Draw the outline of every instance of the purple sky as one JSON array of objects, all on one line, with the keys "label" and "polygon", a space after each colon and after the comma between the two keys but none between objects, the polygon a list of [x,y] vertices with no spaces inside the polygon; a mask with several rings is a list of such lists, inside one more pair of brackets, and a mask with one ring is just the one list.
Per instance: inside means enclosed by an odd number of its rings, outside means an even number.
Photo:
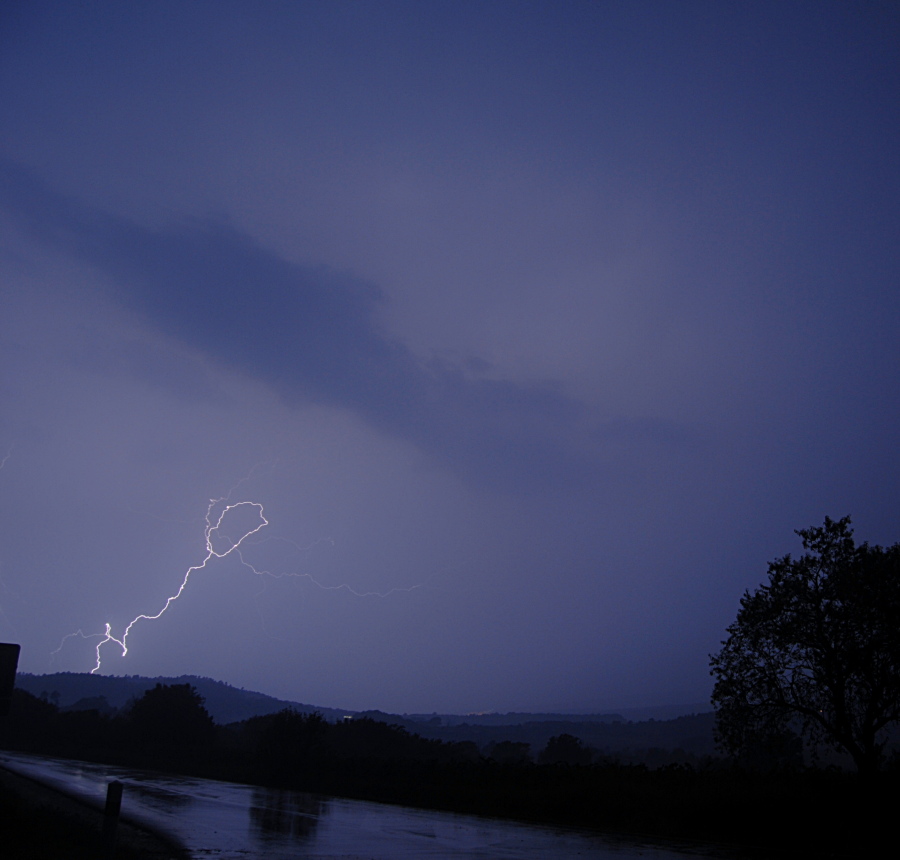
[{"label": "purple sky", "polygon": [[[268,523],[231,554],[209,560],[159,620],[137,622],[122,649],[102,646],[103,673],[205,676],[317,705],[402,711],[599,710],[708,700],[708,664],[747,589],[763,581],[768,560],[801,549],[793,530],[851,513],[858,539],[887,545],[898,541],[900,384],[900,7],[892,3],[201,2],[7,2],[0,13],[0,640],[22,643],[22,671],[89,671],[94,664],[95,635],[158,611],[205,555],[204,520],[210,498],[259,503]],[[211,541],[217,553],[261,522],[252,505],[229,512]]]}]

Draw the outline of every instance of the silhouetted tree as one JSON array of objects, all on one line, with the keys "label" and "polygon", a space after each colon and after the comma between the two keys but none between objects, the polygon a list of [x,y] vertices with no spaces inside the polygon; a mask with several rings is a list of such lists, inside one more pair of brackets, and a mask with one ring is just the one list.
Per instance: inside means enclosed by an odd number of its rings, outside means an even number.
[{"label": "silhouetted tree", "polygon": [[784,738],[792,725],[809,739],[850,753],[860,773],[876,771],[882,760],[886,726],[900,721],[900,543],[888,548],[854,544],[849,516],[837,521],[826,518],[823,527],[798,531],[806,551],[799,559],[787,555],[769,564],[769,582],[752,594],[745,591],[736,621],[728,628],[729,637],[718,654],[711,656],[711,672],[716,678],[712,699],[717,712],[717,737],[724,748],[736,754],[758,746],[762,738]]},{"label": "silhouetted tree", "polygon": [[580,739],[569,734],[563,734],[550,738],[545,748],[539,755],[539,764],[567,764],[574,765],[590,763],[592,755],[590,749],[586,747]]},{"label": "silhouetted tree", "polygon": [[263,718],[264,726],[257,745],[258,761],[274,779],[282,782],[289,779],[299,771],[314,767],[324,754],[330,727],[320,713],[301,713],[289,708]]},{"label": "silhouetted tree", "polygon": [[132,737],[143,745],[153,747],[164,747],[168,749],[203,748],[212,742],[215,729],[213,720],[204,706],[204,700],[191,684],[164,685],[157,682],[155,687],[146,691],[142,697],[134,702],[127,717]]}]

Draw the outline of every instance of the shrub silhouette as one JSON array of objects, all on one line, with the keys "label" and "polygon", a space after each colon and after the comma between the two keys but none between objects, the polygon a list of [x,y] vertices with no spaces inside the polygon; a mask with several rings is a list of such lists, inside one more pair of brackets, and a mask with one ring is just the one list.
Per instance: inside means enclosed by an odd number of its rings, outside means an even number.
[{"label": "shrub silhouette", "polygon": [[201,749],[208,747],[213,742],[215,729],[214,722],[204,706],[204,701],[195,688],[188,684],[165,685],[157,683],[155,687],[149,690],[131,706],[127,719],[131,740],[144,748],[176,750]]}]

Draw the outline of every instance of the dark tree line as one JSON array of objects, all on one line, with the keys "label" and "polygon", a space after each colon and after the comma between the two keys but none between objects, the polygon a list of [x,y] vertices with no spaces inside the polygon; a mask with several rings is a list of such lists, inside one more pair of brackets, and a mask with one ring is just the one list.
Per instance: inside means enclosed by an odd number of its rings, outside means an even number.
[{"label": "dark tree line", "polygon": [[[126,758],[136,764],[148,759],[156,763],[178,762],[181,768],[227,762],[255,771],[252,777],[286,785],[346,766],[357,771],[404,767],[412,765],[449,766],[485,763],[524,766],[535,762],[528,743],[504,742],[490,744],[482,753],[473,741],[446,741],[424,738],[403,727],[368,718],[329,723],[319,713],[303,713],[288,709],[225,726],[216,726],[196,689],[189,684],[157,685],[120,711],[108,707],[103,699],[86,703],[95,706],[61,710],[50,696],[39,698],[17,689],[12,716],[0,729],[0,737],[7,748],[87,758]],[[596,754],[573,735],[564,734],[552,738],[536,758],[540,764],[589,765]]]},{"label": "dark tree line", "polygon": [[[886,548],[855,544],[847,518],[799,532],[805,551],[798,559],[787,556],[770,563],[768,583],[746,595],[719,653],[711,657],[718,737],[732,758],[650,769],[598,754],[568,732],[553,736],[535,757],[527,743],[493,740],[481,750],[474,742],[427,739],[403,727],[367,718],[330,723],[320,715],[287,710],[223,726],[215,725],[191,684],[158,685],[115,714],[98,702],[95,709],[68,712],[17,689],[9,718],[0,725],[0,745],[11,749],[163,769],[266,786],[520,819],[671,836],[717,839],[783,848],[788,855],[868,850],[886,838],[900,794],[897,761],[888,759],[888,731],[900,723],[900,544]],[[863,792],[852,774],[803,768],[804,744],[827,744],[850,755],[865,778]]]},{"label": "dark tree line", "polygon": [[[17,690],[11,716],[0,728],[0,746],[47,754],[139,766],[279,788],[524,820],[672,837],[722,840],[823,851],[865,840],[893,818],[880,809],[897,803],[897,780],[885,774],[876,800],[858,795],[851,775],[819,772],[781,773],[776,778],[738,773],[725,762],[709,761],[699,770],[680,764],[652,770],[597,755],[572,735],[555,735],[533,761],[525,745],[503,741],[481,750],[472,742],[446,742],[422,738],[402,727],[364,718],[330,724],[319,715],[286,711],[225,726],[214,726],[196,691],[188,685],[158,686],[114,716],[97,710],[68,711]],[[835,835],[829,823],[848,820],[858,822]],[[802,834],[795,827],[797,820],[805,821]],[[747,819],[755,821],[752,832],[747,831]]]},{"label": "dark tree line", "polygon": [[92,708],[62,710],[49,698],[37,698],[21,690],[15,690],[10,715],[0,725],[0,740],[5,748],[79,758],[105,760],[126,757],[138,763],[156,761],[163,765],[177,761],[200,762],[215,745],[217,729],[194,688],[187,684],[166,685],[158,684],[120,711],[110,708],[103,699]]}]

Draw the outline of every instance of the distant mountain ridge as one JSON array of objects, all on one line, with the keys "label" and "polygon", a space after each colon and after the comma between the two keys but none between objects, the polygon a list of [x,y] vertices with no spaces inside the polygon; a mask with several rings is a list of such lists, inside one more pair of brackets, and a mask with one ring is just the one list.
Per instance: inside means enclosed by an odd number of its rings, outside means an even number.
[{"label": "distant mountain ridge", "polygon": [[[422,723],[449,726],[465,725],[496,726],[522,725],[527,723],[540,722],[604,723],[617,722],[624,722],[625,718],[620,713],[594,714],[576,714],[513,712],[501,713],[490,712],[459,715],[453,714],[403,714],[403,720],[418,724]],[[366,715],[383,714],[378,711],[365,711]]]},{"label": "distant mountain ridge", "polygon": [[[437,716],[425,721],[370,711],[357,715],[399,725],[411,732],[429,739],[460,742],[471,741],[483,750],[494,744],[506,741],[527,744],[533,755],[542,749],[552,737],[567,734],[577,737],[588,746],[604,754],[611,755],[630,761],[648,763],[658,766],[674,761],[684,761],[694,757],[713,756],[716,752],[713,729],[715,716],[711,711],[691,714],[667,720],[628,721],[621,718],[609,719],[593,716],[535,714],[529,719],[512,722],[466,722],[464,717],[453,717],[452,722],[442,723]],[[499,718],[528,716],[530,715],[495,715]],[[667,754],[677,753],[674,759]]]},{"label": "distant mountain ridge", "polygon": [[446,741],[472,741],[481,749],[502,741],[527,743],[534,754],[554,735],[571,734],[601,752],[646,760],[648,751],[677,750],[689,756],[713,755],[715,751],[713,732],[714,715],[706,709],[672,719],[631,721],[618,714],[489,713],[461,715],[433,714],[394,715],[374,710],[360,712],[317,706],[279,699],[262,693],[241,689],[209,678],[187,675],[177,677],[107,676],[82,673],[61,673],[42,675],[19,673],[16,686],[36,696],[45,697],[64,709],[104,709],[103,700],[112,708],[121,709],[157,684],[190,684],[198,690],[215,722],[221,725],[275,713],[287,708],[306,713],[318,712],[329,721],[367,717],[377,721],[400,726],[423,737]]},{"label": "distant mountain ridge", "polygon": [[43,675],[17,674],[16,686],[36,696],[46,697],[65,710],[85,700],[94,700],[102,696],[112,708],[120,709],[158,684],[191,684],[205,700],[205,706],[215,722],[222,725],[272,713],[288,708],[307,713],[319,712],[328,720],[338,720],[353,712],[277,699],[262,693],[236,688],[223,682],[204,677],[189,675],[174,677],[110,676],[68,672]]},{"label": "distant mountain ridge", "polygon": [[626,718],[619,713],[589,714],[532,713],[525,712],[460,714],[391,714],[375,710],[357,711],[324,707],[275,698],[266,694],[234,687],[226,683],[202,676],[186,675],[175,677],[113,676],[66,672],[41,675],[18,673],[16,686],[38,696],[45,694],[54,701],[54,693],[58,694],[57,704],[62,708],[70,708],[83,700],[104,697],[111,707],[119,709],[157,684],[192,684],[204,698],[206,708],[217,723],[226,724],[291,708],[303,712],[319,712],[328,720],[339,720],[346,716],[367,716],[381,721],[420,725],[424,723],[449,727],[462,725],[493,726],[511,726],[539,722],[580,723],[602,723],[625,722]]}]

